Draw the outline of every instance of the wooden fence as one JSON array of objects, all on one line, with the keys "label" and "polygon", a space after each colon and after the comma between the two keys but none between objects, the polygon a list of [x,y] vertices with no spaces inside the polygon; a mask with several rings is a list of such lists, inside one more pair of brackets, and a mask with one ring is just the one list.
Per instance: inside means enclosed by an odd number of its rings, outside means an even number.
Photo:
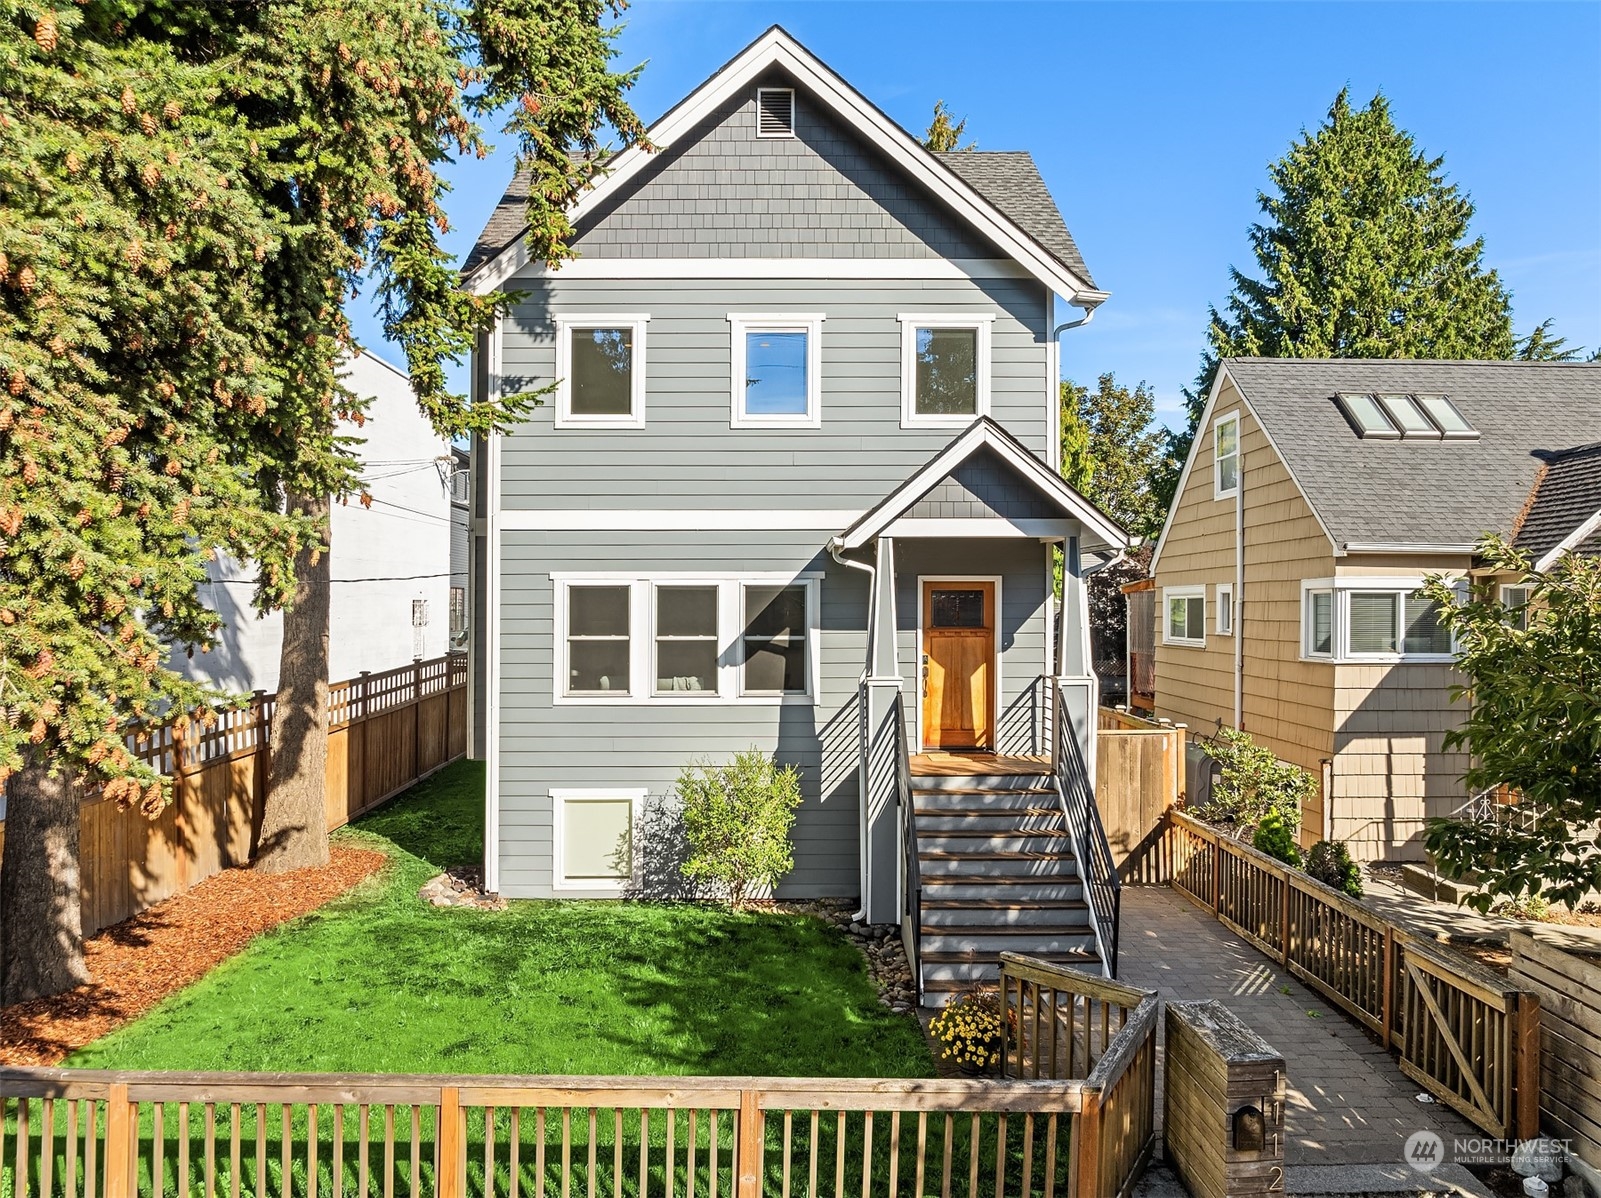
[{"label": "wooden fence", "polygon": [[1400,1069],[1479,1126],[1503,1139],[1538,1135],[1540,998],[1470,961],[1411,934],[1344,895],[1178,811],[1170,812],[1172,886],[1362,1023],[1399,1054]]},{"label": "wooden fence", "polygon": [[1510,978],[1538,996],[1541,1004],[1541,1116],[1548,1133],[1572,1141],[1572,1151],[1588,1165],[1601,1170],[1601,935],[1589,928],[1539,928],[1512,932]]},{"label": "wooden fence", "polygon": [[1095,799],[1120,878],[1125,882],[1154,883],[1165,880],[1170,868],[1162,855],[1168,846],[1164,834],[1166,813],[1182,801],[1185,729],[1181,726],[1163,726],[1123,712],[1102,707],[1098,715]]},{"label": "wooden fence", "polygon": [[[253,855],[267,787],[267,742],[274,697],[259,693],[249,707],[220,714],[212,728],[165,726],[134,734],[129,744],[140,757],[174,780],[173,800],[154,820],[99,797],[83,803],[80,818],[82,927],[86,935],[121,921],[228,868],[247,864]],[[336,828],[465,753],[467,744],[466,659],[454,654],[331,685],[326,810],[329,829]],[[4,843],[4,823],[0,820],[0,850]]]}]

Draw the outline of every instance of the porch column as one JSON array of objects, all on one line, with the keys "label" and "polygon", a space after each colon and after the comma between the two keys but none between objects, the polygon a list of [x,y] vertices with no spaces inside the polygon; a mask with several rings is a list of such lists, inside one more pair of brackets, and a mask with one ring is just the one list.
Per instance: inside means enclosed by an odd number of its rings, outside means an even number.
[{"label": "porch column", "polygon": [[1093,781],[1095,774],[1095,735],[1098,701],[1098,684],[1093,671],[1086,586],[1078,536],[1072,536],[1064,542],[1063,611],[1061,640],[1057,648],[1057,681],[1067,711],[1072,720],[1081,756]]},{"label": "porch column", "polygon": [[894,547],[892,538],[882,537],[876,541],[876,567],[869,603],[869,657],[866,683],[863,860],[863,912],[867,923],[899,925],[901,913],[900,878],[900,826],[902,818],[898,797],[897,770],[902,741],[898,735],[896,698],[902,693],[896,626]]}]

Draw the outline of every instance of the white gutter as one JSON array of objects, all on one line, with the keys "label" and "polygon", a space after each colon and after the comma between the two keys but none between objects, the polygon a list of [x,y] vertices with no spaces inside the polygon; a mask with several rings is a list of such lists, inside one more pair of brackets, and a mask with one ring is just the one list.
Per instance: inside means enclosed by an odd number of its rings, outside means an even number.
[{"label": "white gutter", "polygon": [[1065,332],[1089,324],[1099,303],[1104,302],[1104,296],[1091,302],[1087,301],[1079,302],[1069,301],[1070,306],[1082,307],[1084,315],[1074,320],[1066,322],[1055,327],[1052,332],[1050,340],[1054,342]]},{"label": "white gutter", "polygon": [[[868,575],[867,634],[867,659],[858,680],[859,699],[865,703],[867,696],[859,694],[871,671],[875,649],[876,621],[873,606],[877,580],[877,568],[873,565],[843,557],[839,538],[830,538],[828,548],[831,558],[839,565],[859,570]],[[865,921],[867,913],[865,899],[868,892],[869,855],[867,817],[869,788],[868,761],[864,753],[859,759],[859,891],[863,906],[851,916],[852,922]]]},{"label": "white gutter", "polygon": [[1345,542],[1341,547],[1344,553],[1381,554],[1462,554],[1475,552],[1476,545],[1472,543],[1365,543]]}]

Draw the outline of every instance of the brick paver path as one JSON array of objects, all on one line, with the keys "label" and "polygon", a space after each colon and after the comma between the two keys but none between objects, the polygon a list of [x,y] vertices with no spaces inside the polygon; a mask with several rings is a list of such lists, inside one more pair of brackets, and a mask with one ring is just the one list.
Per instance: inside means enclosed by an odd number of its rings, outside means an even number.
[{"label": "brick paver path", "polygon": [[1391,1056],[1358,1026],[1289,975],[1273,961],[1166,887],[1128,887],[1122,892],[1119,981],[1159,992],[1163,999],[1221,1001],[1287,1059],[1286,1166],[1399,1165],[1406,1137],[1425,1127],[1440,1133],[1449,1150],[1453,1138],[1480,1134],[1446,1106],[1416,1101],[1421,1088],[1402,1074]]}]

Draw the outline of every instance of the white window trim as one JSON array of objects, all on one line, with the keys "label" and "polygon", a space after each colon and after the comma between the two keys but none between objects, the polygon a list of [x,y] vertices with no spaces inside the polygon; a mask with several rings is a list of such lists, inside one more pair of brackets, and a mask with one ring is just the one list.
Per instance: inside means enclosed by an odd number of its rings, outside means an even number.
[{"label": "white window trim", "polygon": [[[551,790],[553,835],[551,889],[562,891],[578,891],[621,896],[639,877],[638,829],[643,816],[643,807],[648,791],[643,787],[600,787],[596,788],[557,788]],[[565,805],[570,800],[627,800],[632,804],[630,856],[632,869],[629,881],[606,884],[598,884],[592,880],[574,881],[566,879],[564,855],[565,831]]]},{"label": "white window trim", "polygon": [[[965,428],[982,416],[989,416],[991,408],[991,336],[995,315],[991,313],[970,313],[934,314],[900,313],[897,318],[902,327],[901,428]],[[916,340],[919,329],[975,331],[977,345],[975,413],[970,414],[920,415],[916,410]]]},{"label": "white window trim", "polygon": [[[1425,582],[1424,575],[1367,577],[1352,575],[1329,579],[1303,580],[1301,584],[1301,660],[1353,664],[1451,664],[1457,660],[1458,653],[1454,636],[1452,651],[1445,653],[1408,653],[1403,650],[1391,653],[1358,653],[1350,651],[1348,642],[1350,597],[1353,592],[1400,594],[1399,618],[1404,622],[1406,597],[1421,589]],[[1315,591],[1328,591],[1334,594],[1333,610],[1332,649],[1331,654],[1314,654],[1310,652],[1309,594]],[[1398,628],[1398,644],[1404,644],[1404,628]]]},{"label": "white window trim", "polygon": [[[731,327],[730,427],[734,429],[820,428],[822,423],[821,404],[821,344],[824,313],[729,313],[727,317]],[[807,335],[807,412],[803,415],[749,415],[743,411],[746,395],[746,335],[754,332],[801,332]]]},{"label": "white window trim", "polygon": [[[779,573],[678,572],[657,574],[613,571],[609,572],[552,574],[554,609],[552,659],[552,703],[562,707],[759,706],[815,706],[821,703],[821,572]],[[742,694],[743,628],[742,587],[802,585],[807,589],[807,691],[793,694]],[[563,693],[567,666],[568,592],[573,586],[626,585],[630,587],[629,689],[604,695]],[[655,590],[662,586],[713,586],[718,586],[718,683],[716,693],[655,693]]]},{"label": "white window trim", "polygon": [[[553,316],[556,334],[555,361],[555,413],[554,428],[559,429],[631,429],[646,427],[646,329],[650,318],[649,314],[581,313],[564,313]],[[572,330],[578,328],[626,328],[632,331],[631,407],[628,415],[610,416],[576,415],[572,413],[570,379]]]},{"label": "white window trim", "polygon": [[[1337,591],[1332,587],[1303,582],[1301,593],[1301,656],[1303,660],[1329,662],[1338,659],[1340,624],[1338,609],[1339,605]],[[1312,625],[1309,615],[1311,597],[1314,593],[1330,595],[1330,650],[1326,653],[1314,651],[1311,647]]]},{"label": "white window trim", "polygon": [[[1236,409],[1226,414],[1218,417],[1213,424],[1212,436],[1214,499],[1218,500],[1235,497],[1238,493],[1243,459],[1243,449],[1240,439],[1240,410]],[[1235,462],[1235,486],[1228,488],[1222,488],[1217,447],[1219,438],[1223,427],[1230,424],[1234,425],[1236,449],[1234,454]]]},{"label": "white window trim", "polygon": [[[1164,587],[1162,593],[1162,639],[1164,644],[1188,647],[1204,648],[1206,643],[1205,629],[1206,625],[1204,607],[1207,589],[1204,585],[1184,585]],[[1203,602],[1203,614],[1201,624],[1201,635],[1197,637],[1174,637],[1170,635],[1169,600],[1200,598]]]},{"label": "white window trim", "polygon": [[[795,89],[778,87],[758,87],[757,92],[756,125],[758,138],[783,139],[793,139],[798,135],[795,131],[796,105]],[[761,114],[762,100],[765,94],[788,94],[790,107],[790,121],[788,130],[766,133],[761,131]]]},{"label": "white window trim", "polygon": [[[1497,586],[1497,597],[1502,607],[1510,610],[1522,612],[1522,627],[1526,631],[1528,622],[1527,608],[1532,597],[1533,585],[1527,582],[1502,583]],[[1523,602],[1514,609],[1508,604],[1508,594],[1513,591],[1519,591],[1524,592]]]},{"label": "white window trim", "polygon": [[[1215,630],[1218,636],[1232,636],[1234,631],[1233,583],[1218,583],[1215,588],[1214,604],[1215,608]],[[1225,613],[1228,617],[1225,622]]]}]

